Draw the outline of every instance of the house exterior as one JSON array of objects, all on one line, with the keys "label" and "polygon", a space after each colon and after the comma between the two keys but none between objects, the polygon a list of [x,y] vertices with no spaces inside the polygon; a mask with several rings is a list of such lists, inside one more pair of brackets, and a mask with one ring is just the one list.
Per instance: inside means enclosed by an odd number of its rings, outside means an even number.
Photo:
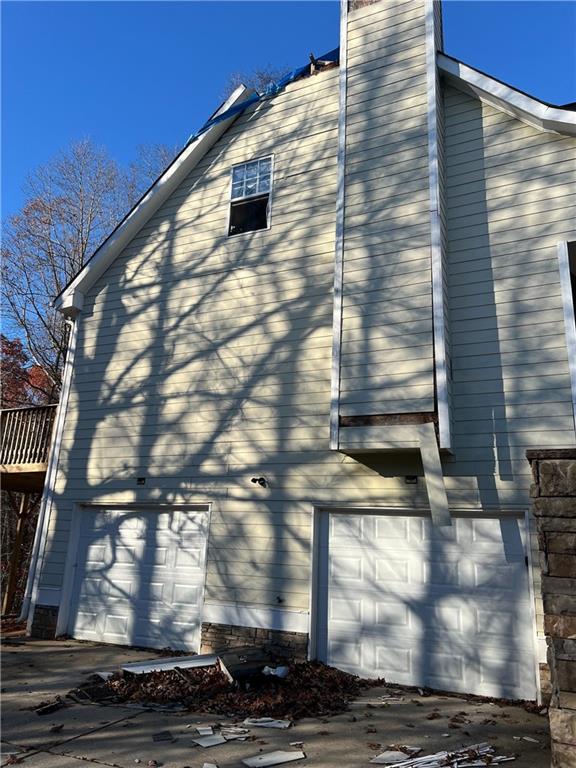
[{"label": "house exterior", "polygon": [[263,99],[239,87],[55,301],[72,325],[65,383],[27,594],[29,630],[113,643],[198,650],[263,639],[298,656],[307,654],[355,673],[441,689],[531,699],[539,696],[538,663],[544,661],[537,568],[533,568],[527,449],[575,446],[576,334],[571,276],[576,270],[576,111],[543,103],[443,54],[440,4],[420,0],[392,3],[343,1],[339,65],[331,55],[303,69]]}]

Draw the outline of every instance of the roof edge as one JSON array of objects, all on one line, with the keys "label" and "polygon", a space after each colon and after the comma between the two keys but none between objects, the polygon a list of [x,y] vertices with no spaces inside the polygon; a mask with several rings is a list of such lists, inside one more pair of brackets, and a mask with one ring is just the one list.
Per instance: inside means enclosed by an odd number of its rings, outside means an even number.
[{"label": "roof edge", "polygon": [[[74,317],[82,310],[85,294],[110,266],[114,260],[169,196],[184,179],[241,113],[237,111],[210,127],[193,141],[187,144],[168,167],[151,186],[95,252],[81,270],[55,299],[52,306],[67,316]],[[251,98],[255,91],[241,84],[221,106],[215,115],[223,115],[232,108]]]},{"label": "roof edge", "polygon": [[437,65],[440,71],[452,85],[542,131],[552,132],[567,135],[576,136],[576,112],[571,110],[543,102],[458,60],[438,51],[437,56]]}]

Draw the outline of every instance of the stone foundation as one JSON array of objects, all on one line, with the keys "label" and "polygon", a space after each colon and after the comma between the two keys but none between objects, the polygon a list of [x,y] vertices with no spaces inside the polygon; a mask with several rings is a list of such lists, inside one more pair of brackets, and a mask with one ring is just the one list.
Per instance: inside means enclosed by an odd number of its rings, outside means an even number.
[{"label": "stone foundation", "polygon": [[576,768],[576,449],[528,451],[527,456],[531,463],[534,480],[531,493],[533,500],[533,512],[536,519],[542,577],[542,593],[545,613],[544,622],[547,644],[547,653],[550,676],[550,724],[552,743],[552,765],[556,768]]},{"label": "stone foundation", "polygon": [[57,606],[44,606],[38,605],[35,607],[31,631],[31,636],[36,638],[50,640],[55,639],[57,622],[59,609]]},{"label": "stone foundation", "polygon": [[304,633],[262,629],[257,628],[210,623],[203,623],[201,633],[201,646],[200,653],[210,653],[223,651],[235,647],[247,645],[254,645],[263,647],[274,655],[287,660],[302,661],[307,660],[308,640],[308,635]]}]

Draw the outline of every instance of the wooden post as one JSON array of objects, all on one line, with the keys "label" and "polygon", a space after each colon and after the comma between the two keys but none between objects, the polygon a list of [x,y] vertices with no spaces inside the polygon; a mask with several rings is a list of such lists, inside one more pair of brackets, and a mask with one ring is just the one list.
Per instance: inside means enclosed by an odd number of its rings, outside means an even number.
[{"label": "wooden post", "polygon": [[10,560],[9,573],[8,580],[2,606],[2,615],[9,614],[12,609],[17,586],[19,569],[21,561],[21,557],[22,541],[24,533],[24,524],[30,509],[29,502],[30,494],[24,492],[21,497],[19,514],[18,514],[15,538]]}]

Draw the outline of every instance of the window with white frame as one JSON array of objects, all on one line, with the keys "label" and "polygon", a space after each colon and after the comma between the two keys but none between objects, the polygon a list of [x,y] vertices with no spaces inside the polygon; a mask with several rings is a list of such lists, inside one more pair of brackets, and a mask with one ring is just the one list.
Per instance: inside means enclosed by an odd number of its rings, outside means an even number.
[{"label": "window with white frame", "polygon": [[228,235],[234,235],[268,228],[270,213],[270,197],[272,185],[272,157],[268,157],[237,165],[232,168],[230,214]]}]

